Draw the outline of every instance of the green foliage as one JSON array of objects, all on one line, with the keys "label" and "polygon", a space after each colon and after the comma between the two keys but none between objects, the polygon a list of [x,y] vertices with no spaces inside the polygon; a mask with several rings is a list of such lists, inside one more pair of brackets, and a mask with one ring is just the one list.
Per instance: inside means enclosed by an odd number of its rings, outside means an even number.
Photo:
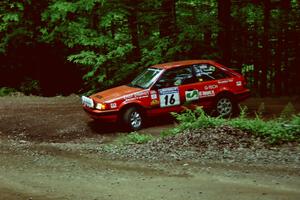
[{"label": "green foliage", "polygon": [[[49,6],[49,9],[55,12],[50,16],[50,20],[51,22],[55,22],[59,20],[65,20],[67,16],[68,13],[74,13],[76,11],[76,7],[75,4],[71,3],[72,2],[56,1],[55,3]],[[44,13],[43,17],[46,17],[47,15],[47,13]]]},{"label": "green foliage", "polygon": [[[218,21],[218,4],[223,1],[211,0],[186,0],[176,1],[174,16],[164,10],[163,1],[155,0],[140,0],[136,1],[122,0],[42,0],[2,0],[0,4],[0,51],[3,55],[7,53],[14,54],[16,49],[20,46],[28,45],[32,49],[43,43],[53,46],[60,45],[67,60],[79,66],[85,74],[83,78],[86,84],[85,89],[94,91],[122,83],[144,68],[162,62],[169,61],[199,58],[222,61],[223,59],[218,39],[221,25]],[[280,46],[280,30],[284,33],[289,32],[290,37],[281,39],[283,43],[282,55],[288,55],[287,63],[280,58],[286,66],[280,66],[290,79],[297,80],[298,75],[294,62],[298,62],[296,53],[298,49],[295,35],[299,35],[300,10],[299,1],[291,0],[291,7],[287,9],[279,7],[272,8],[270,19],[270,58],[265,58],[261,56],[264,40],[264,10],[263,1],[231,1],[231,10],[232,24],[231,29],[232,39],[232,53],[231,60],[247,77],[249,84],[259,89],[258,78],[254,73],[263,71],[261,64],[264,59],[268,59],[269,64],[277,63],[275,55],[277,46]],[[168,29],[164,22],[166,18],[175,26],[167,35],[162,34],[163,30]],[[273,80],[276,71],[270,67],[267,72],[269,80]],[[26,63],[16,55],[22,65]],[[268,84],[269,89],[274,88],[274,84]],[[295,84],[290,81],[290,85],[288,89]],[[13,48],[8,48],[9,44]]]},{"label": "green foliage", "polygon": [[[86,1],[80,0],[76,0],[72,2],[61,0],[54,0],[43,14],[42,20],[52,22],[48,25],[41,28],[42,37],[44,41],[51,42],[58,38],[68,47],[76,49],[67,57],[68,61],[81,65],[85,68],[86,73],[83,78],[88,86],[90,90],[103,89],[108,87],[119,81],[120,77],[128,75],[134,64],[127,61],[133,49],[130,39],[127,18],[129,14],[127,9],[127,5],[122,2],[116,4],[103,0],[90,0]],[[121,73],[122,76],[116,75]]]},{"label": "green foliage", "polygon": [[[169,37],[161,38],[159,29],[157,25],[160,23],[162,15],[154,10],[160,9],[161,1],[148,1],[140,0],[136,4],[119,1],[112,2],[103,0],[89,0],[85,1],[81,0],[70,1],[64,0],[54,0],[49,4],[48,8],[42,15],[42,21],[48,22],[47,26],[41,27],[40,30],[42,40],[50,43],[58,39],[62,41],[67,47],[75,49],[68,57],[68,61],[81,65],[85,68],[86,73],[84,79],[89,89],[94,90],[99,89],[103,89],[124,80],[127,77],[145,67],[164,62],[173,60],[184,52],[192,51],[195,43],[193,40],[198,40],[200,44],[204,34],[209,26],[213,31],[217,32],[217,24],[213,22],[216,18],[216,11],[217,5],[215,1],[211,0],[209,5],[211,12],[201,12],[208,9],[208,4],[200,1],[190,1],[177,3],[183,7],[178,14],[178,27],[180,31],[177,38]],[[142,9],[151,11],[138,16],[139,34],[139,50],[142,57],[138,60],[132,60],[133,52],[135,48],[132,43],[132,33],[129,27],[129,19],[132,9],[137,9],[140,15]],[[192,20],[193,26],[186,26],[186,24]],[[205,54],[206,58],[213,54]],[[182,55],[179,59],[185,59]],[[200,34],[199,30],[203,30]]]},{"label": "green foliage", "polygon": [[239,106],[240,113],[239,118],[243,119],[247,117],[247,110],[248,110],[247,106]]},{"label": "green foliage", "polygon": [[288,120],[292,118],[294,114],[295,115],[296,114],[296,110],[292,103],[290,101],[284,108],[281,113],[280,115],[280,119],[284,120]]},{"label": "green foliage", "polygon": [[0,90],[0,97],[4,96],[8,96],[16,92],[17,92],[17,90],[13,88],[3,87],[1,87]]},{"label": "green foliage", "polygon": [[300,138],[297,138],[297,134],[298,134],[295,130],[288,127],[290,125],[285,125],[285,124],[276,120],[272,120],[266,121],[263,120],[257,116],[255,119],[241,119],[239,118],[233,119],[227,122],[227,124],[233,127],[238,128],[242,130],[250,132],[254,134],[259,137],[265,138],[271,143],[275,143],[299,140]]},{"label": "green foliage", "polygon": [[25,79],[25,80],[20,87],[20,91],[24,93],[25,95],[29,95],[31,94],[36,95],[40,95],[41,90],[39,81],[30,79],[31,78],[29,78]]},{"label": "green foliage", "polygon": [[[7,1],[5,1],[0,3],[0,36],[1,34],[0,41],[0,53],[5,53],[7,46],[11,40],[15,35],[26,35],[29,31],[24,29],[22,26],[24,22],[23,17],[24,6],[23,3],[19,2]],[[13,29],[15,31],[10,31]]]},{"label": "green foliage", "polygon": [[[290,124],[294,126],[300,126],[300,113],[296,115],[293,115],[290,121]],[[300,127],[298,127],[298,131],[299,129]]]},{"label": "green foliage", "polygon": [[[89,66],[94,65],[101,64],[106,61],[105,60],[104,57],[99,56],[93,51],[82,51],[78,54],[76,54],[68,56],[68,60],[75,63],[84,65]],[[94,75],[93,73],[92,75]]]},{"label": "green foliage", "polygon": [[142,51],[142,55],[141,64],[142,62],[144,66],[150,66],[158,63],[162,63],[166,59],[162,57],[163,52],[167,51],[170,42],[168,38],[159,38],[158,35],[154,35],[153,37],[152,35],[151,41],[156,39],[156,41],[157,41],[153,47],[147,48],[143,48]]},{"label": "green foliage", "polygon": [[273,120],[265,121],[258,116],[254,119],[246,118],[246,109],[244,108],[242,109],[240,117],[231,119],[215,118],[207,115],[201,108],[197,108],[195,111],[187,110],[181,114],[173,114],[179,122],[178,126],[168,131],[163,132],[162,136],[172,135],[180,133],[188,129],[195,129],[211,127],[215,127],[223,125],[228,125],[240,129],[244,131],[250,132],[259,137],[265,138],[271,143],[275,143],[293,141],[300,141],[300,114],[291,116],[293,117],[289,121]]},{"label": "green foliage", "polygon": [[131,132],[122,139],[123,141],[123,143],[132,143],[141,144],[146,143],[150,141],[154,138],[152,135],[145,134],[141,134],[137,132]]},{"label": "green foliage", "polygon": [[162,136],[174,135],[182,132],[185,130],[193,129],[206,128],[218,126],[222,125],[225,121],[226,120],[220,117],[212,117],[206,114],[204,110],[203,110],[200,106],[193,111],[188,109],[182,113],[178,114],[179,113],[172,113],[172,114],[176,119],[179,123],[180,124],[176,127],[170,130],[162,132]]},{"label": "green foliage", "polygon": [[241,71],[243,75],[247,75],[245,74],[250,73],[254,71],[254,65],[252,64],[243,64],[242,69],[242,71]]},{"label": "green foliage", "polygon": [[256,113],[257,116],[261,116],[266,112],[265,103],[263,102],[261,102]]}]

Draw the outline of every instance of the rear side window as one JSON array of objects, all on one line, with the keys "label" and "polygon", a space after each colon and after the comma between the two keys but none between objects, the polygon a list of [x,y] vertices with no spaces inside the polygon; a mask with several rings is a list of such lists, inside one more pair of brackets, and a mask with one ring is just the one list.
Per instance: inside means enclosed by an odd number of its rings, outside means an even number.
[{"label": "rear side window", "polygon": [[222,79],[230,77],[230,76],[220,69],[214,66],[207,64],[195,64],[197,65],[193,65],[193,67],[195,71],[196,76],[199,81],[206,81]]},{"label": "rear side window", "polygon": [[159,81],[159,85],[162,87],[167,87],[178,86],[186,84],[188,84],[196,82],[196,81],[193,75],[192,68],[190,67],[186,67],[182,68],[166,71],[163,75]]}]

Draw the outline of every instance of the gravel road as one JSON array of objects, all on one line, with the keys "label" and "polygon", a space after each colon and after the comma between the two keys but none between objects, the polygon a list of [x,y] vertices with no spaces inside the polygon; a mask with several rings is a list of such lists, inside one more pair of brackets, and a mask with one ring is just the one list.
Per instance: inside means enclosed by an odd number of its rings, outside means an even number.
[{"label": "gravel road", "polygon": [[[266,147],[258,141],[253,141],[250,136],[232,136],[239,131],[225,127],[215,130],[206,130],[206,134],[216,131],[231,141],[238,137],[238,142],[228,142],[221,148],[214,148],[221,146],[218,139],[213,140],[217,145],[207,146],[211,143],[203,133],[187,133],[173,138],[167,138],[163,141],[154,141],[145,145],[129,145],[121,147],[116,146],[113,141],[120,134],[121,129],[112,125],[102,125],[96,124],[85,115],[81,108],[79,99],[76,95],[68,97],[0,97],[0,199],[6,200],[25,199],[73,199],[113,199],[175,199],[206,199],[211,200],[226,199],[230,200],[239,199],[268,199],[273,200],[300,199],[300,178],[299,144],[293,144],[277,147]],[[266,101],[266,113],[270,116],[279,112],[287,102],[292,101],[299,112],[298,98],[286,98],[277,100],[271,99],[253,99],[245,102],[251,110],[257,109],[258,102]],[[157,135],[162,130],[174,126],[171,120],[157,123],[153,122],[141,132]],[[244,146],[237,145],[241,140],[246,141]],[[192,137],[189,143],[181,142]],[[231,131],[228,137],[224,134]]]}]

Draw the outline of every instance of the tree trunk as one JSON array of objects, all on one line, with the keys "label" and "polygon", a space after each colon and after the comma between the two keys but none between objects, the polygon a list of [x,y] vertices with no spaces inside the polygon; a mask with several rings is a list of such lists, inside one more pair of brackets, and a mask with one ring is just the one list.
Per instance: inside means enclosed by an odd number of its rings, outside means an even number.
[{"label": "tree trunk", "polygon": [[161,5],[162,19],[159,26],[160,34],[161,38],[166,37],[170,37],[172,38],[176,36],[176,0],[163,0]]},{"label": "tree trunk", "polygon": [[280,31],[279,35],[278,36],[278,41],[276,47],[275,64],[275,75],[274,79],[275,93],[276,96],[281,96],[282,92],[282,69],[281,69],[282,64],[282,60],[283,42],[283,31]]},{"label": "tree trunk", "polygon": [[260,91],[260,95],[263,97],[267,95],[267,74],[268,66],[270,62],[269,50],[270,46],[269,39],[270,19],[271,4],[270,0],[265,0],[263,1],[264,5],[264,18],[263,25],[264,29],[263,38],[263,48],[262,57],[261,74]]},{"label": "tree trunk", "polygon": [[[251,58],[253,61],[254,66],[253,77],[254,81],[253,83],[253,87],[255,91],[256,95],[258,93],[259,89],[259,72],[261,68],[260,64],[262,64],[258,61],[259,57],[258,52],[259,52],[258,43],[259,45],[259,40],[257,31],[252,31],[253,38],[252,39],[253,41],[251,49],[252,49]],[[255,22],[254,29],[255,30],[259,29],[258,28],[257,22],[256,24]]]},{"label": "tree trunk", "polygon": [[282,33],[283,41],[282,48],[283,50],[282,63],[284,66],[283,72],[281,72],[281,78],[283,89],[282,94],[285,95],[289,95],[291,91],[292,88],[293,90],[293,85],[291,85],[289,84],[290,76],[290,70],[291,72],[289,65],[289,51],[290,49],[288,47],[289,40],[290,38],[288,37],[289,27],[288,22],[289,24],[289,14],[291,10],[291,1],[289,0],[284,0],[282,1],[283,17],[283,22]]},{"label": "tree trunk", "polygon": [[218,19],[220,27],[220,31],[218,35],[218,44],[220,51],[221,49],[222,57],[222,62],[226,65],[230,65],[231,63],[232,45],[231,28],[232,24],[231,13],[231,0],[218,0]]},{"label": "tree trunk", "polygon": [[131,8],[130,7],[129,13],[130,13],[128,17],[128,24],[131,37],[131,42],[133,46],[132,58],[134,62],[140,60],[141,56],[139,41],[138,30],[138,26],[137,11],[137,7],[135,6]]},{"label": "tree trunk", "polygon": [[294,30],[290,30],[289,34],[289,38],[290,42],[287,48],[291,49],[290,50],[290,54],[291,62],[289,68],[288,67],[290,81],[289,84],[287,80],[285,80],[284,85],[290,88],[290,92],[293,94],[300,94],[299,79],[300,81],[300,21],[299,21]]},{"label": "tree trunk", "polygon": [[212,36],[212,31],[210,30],[206,30],[204,34],[204,44],[206,49],[211,50]]},{"label": "tree trunk", "polygon": [[[285,95],[289,94],[290,87],[288,85],[288,81],[287,83],[288,77],[288,52],[289,54],[287,31],[288,33],[288,14],[290,11],[291,6],[290,5],[290,1],[288,0],[283,0],[285,1],[281,1],[281,9],[280,26],[281,28],[279,32],[278,38],[278,42],[276,48],[275,67],[275,93],[278,97],[279,96],[283,94]],[[285,77],[283,80],[283,76]]]}]

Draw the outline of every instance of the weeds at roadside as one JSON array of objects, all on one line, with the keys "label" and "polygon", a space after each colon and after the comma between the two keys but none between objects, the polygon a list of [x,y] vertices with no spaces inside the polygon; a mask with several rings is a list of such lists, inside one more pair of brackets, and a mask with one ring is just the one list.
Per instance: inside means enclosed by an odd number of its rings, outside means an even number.
[{"label": "weeds at roadside", "polygon": [[[174,135],[182,132],[187,129],[192,130],[204,128],[214,127],[218,127],[222,125],[227,125],[245,131],[249,132],[257,136],[267,140],[270,144],[275,144],[287,142],[300,142],[300,113],[297,115],[292,115],[288,118],[280,117],[276,119],[265,121],[262,119],[260,114],[257,114],[255,119],[247,118],[246,108],[241,108],[241,112],[239,117],[230,119],[226,119],[219,117],[215,118],[208,115],[200,108],[197,108],[195,111],[188,110],[183,113],[179,114],[173,113],[173,115],[179,122],[178,126],[170,130],[164,132],[160,135],[163,137],[170,135]],[[288,109],[283,109],[284,116],[291,110],[291,106],[289,104]]]},{"label": "weeds at roadside", "polygon": [[[271,144],[278,144],[288,142],[300,142],[300,113],[295,116],[295,110],[293,106],[289,103],[283,110],[279,118],[265,121],[262,118],[261,112],[257,113],[255,118],[247,118],[247,107],[241,107],[239,117],[235,118],[227,119],[220,117],[212,117],[206,114],[204,110],[199,107],[194,110],[187,110],[184,112],[179,114],[177,113],[172,113],[179,123],[179,125],[171,129],[166,130],[160,133],[161,138],[182,133],[187,130],[194,130],[198,129],[219,127],[224,125],[239,129],[250,133],[265,140]],[[122,144],[140,144],[147,143],[155,138],[151,135],[145,134],[141,134],[137,132],[132,132],[118,138],[118,142]]]},{"label": "weeds at roadside", "polygon": [[146,143],[154,139],[155,138],[151,135],[145,134],[141,134],[137,132],[132,132],[126,135],[124,135],[118,138],[118,141],[122,144],[128,144],[132,143],[137,144],[141,144]]},{"label": "weeds at roadside", "polygon": [[26,78],[22,83],[20,87],[20,91],[26,95],[39,95],[41,94],[41,90],[40,83],[38,80],[34,80],[29,78]]},{"label": "weeds at roadside", "polygon": [[279,117],[282,120],[289,120],[296,114],[296,110],[294,106],[291,102],[288,102],[288,103],[284,108],[281,113]]},{"label": "weeds at roadside", "polygon": [[17,90],[13,88],[3,87],[1,87],[0,90],[0,97],[5,96],[11,95],[12,94],[16,92],[17,92]]}]

